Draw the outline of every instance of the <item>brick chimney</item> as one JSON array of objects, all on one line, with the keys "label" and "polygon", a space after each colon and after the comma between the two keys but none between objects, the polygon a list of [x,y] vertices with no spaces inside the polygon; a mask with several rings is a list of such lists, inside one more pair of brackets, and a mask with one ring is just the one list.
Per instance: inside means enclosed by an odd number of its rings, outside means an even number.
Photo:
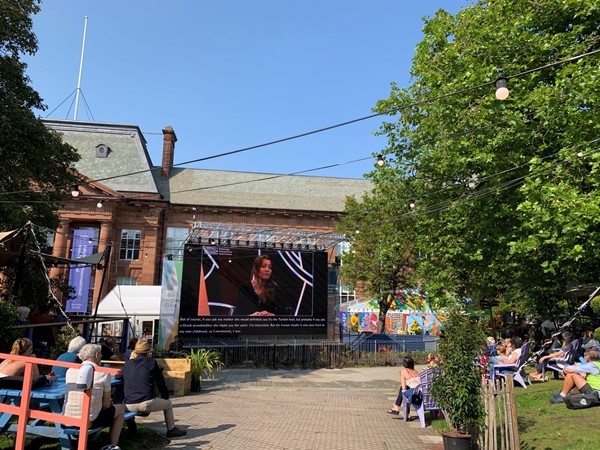
[{"label": "brick chimney", "polygon": [[175,132],[171,126],[167,126],[162,130],[163,134],[163,154],[162,161],[161,178],[167,179],[169,178],[170,170],[173,164],[174,157],[175,143],[177,140]]}]

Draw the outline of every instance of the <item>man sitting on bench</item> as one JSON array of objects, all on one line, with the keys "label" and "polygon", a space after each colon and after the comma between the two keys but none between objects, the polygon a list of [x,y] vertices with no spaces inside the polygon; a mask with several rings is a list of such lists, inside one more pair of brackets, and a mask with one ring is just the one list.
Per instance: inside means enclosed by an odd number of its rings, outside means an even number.
[{"label": "man sitting on bench", "polygon": [[[100,450],[120,450],[118,443],[124,420],[125,407],[121,404],[113,405],[111,399],[111,374],[94,371],[91,403],[89,416],[91,423],[90,428],[99,428],[110,427],[110,445],[104,447]],[[66,371],[66,386],[67,390],[65,396],[64,415],[75,417],[81,417],[84,391],[76,388],[76,382],[79,369],[71,368]],[[85,344],[79,352],[78,356],[84,365],[89,364],[97,367],[101,360],[101,346],[97,344]]]},{"label": "man sitting on bench", "polygon": [[[124,383],[125,404],[128,410],[143,413],[147,413],[163,410],[167,428],[166,438],[185,436],[188,432],[175,426],[172,403],[169,399],[169,394],[162,371],[155,360],[151,355],[151,347],[145,339],[140,339],[136,344],[129,360],[125,362],[122,372]],[[154,397],[154,385],[155,381],[162,398]]]},{"label": "man sitting on bench", "polygon": [[[585,351],[584,356],[586,363],[582,364],[568,366],[563,369],[564,377],[562,390],[549,400],[552,403],[562,403],[564,399],[575,386],[581,394],[590,394],[596,391],[600,390],[600,356],[598,351],[593,349],[589,349]],[[583,375],[587,375],[585,379]]]}]

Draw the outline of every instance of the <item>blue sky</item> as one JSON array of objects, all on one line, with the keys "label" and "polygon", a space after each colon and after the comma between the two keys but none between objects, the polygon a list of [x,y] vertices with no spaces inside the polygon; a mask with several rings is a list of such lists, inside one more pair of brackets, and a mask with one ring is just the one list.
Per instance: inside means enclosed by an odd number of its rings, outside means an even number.
[{"label": "blue sky", "polygon": [[[38,114],[56,119],[72,119],[74,94],[77,84],[85,15],[89,18],[81,89],[83,93],[78,112],[78,120],[138,125],[143,132],[160,132],[164,126],[172,126],[177,134],[175,164],[281,139],[370,115],[377,101],[389,95],[391,81],[406,87],[410,81],[410,67],[416,44],[422,39],[422,17],[433,15],[441,7],[454,14],[468,2],[464,0],[375,0],[370,2],[353,0],[318,0],[194,1],[44,0],[41,11],[34,19],[34,29],[39,41],[39,53],[26,60],[31,81],[49,109]],[[365,158],[385,147],[386,138],[373,136],[383,119],[376,118],[280,144],[188,165],[197,168],[288,174]],[[372,159],[308,174],[319,176],[360,178],[374,166]],[[160,165],[163,136],[147,133],[146,137],[153,162]]]}]

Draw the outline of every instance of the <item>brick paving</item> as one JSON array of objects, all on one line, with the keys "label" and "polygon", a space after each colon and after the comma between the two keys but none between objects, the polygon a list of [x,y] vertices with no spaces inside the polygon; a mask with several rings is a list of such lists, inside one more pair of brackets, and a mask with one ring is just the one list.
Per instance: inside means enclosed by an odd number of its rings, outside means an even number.
[{"label": "brick paving", "polygon": [[[417,420],[406,423],[399,417],[385,413],[397,396],[399,366],[375,368],[320,369],[316,370],[227,369],[219,371],[215,381],[202,381],[202,392],[174,399],[176,424],[189,432],[185,437],[171,440],[167,448],[214,450],[322,450],[408,450],[441,448],[441,436],[429,426],[422,430]],[[163,434],[165,430],[162,413],[158,412],[137,420]]]}]

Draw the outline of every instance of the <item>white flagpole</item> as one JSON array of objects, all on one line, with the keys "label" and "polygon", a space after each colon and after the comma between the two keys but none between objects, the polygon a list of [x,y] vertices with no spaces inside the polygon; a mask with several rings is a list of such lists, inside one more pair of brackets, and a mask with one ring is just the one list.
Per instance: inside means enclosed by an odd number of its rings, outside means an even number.
[{"label": "white flagpole", "polygon": [[78,109],[80,92],[81,90],[81,83],[83,63],[84,59],[84,55],[86,36],[87,28],[88,16],[85,16],[84,28],[82,48],[81,55],[79,71],[77,87],[76,94],[76,98],[74,112],[74,120],[77,120]]}]

